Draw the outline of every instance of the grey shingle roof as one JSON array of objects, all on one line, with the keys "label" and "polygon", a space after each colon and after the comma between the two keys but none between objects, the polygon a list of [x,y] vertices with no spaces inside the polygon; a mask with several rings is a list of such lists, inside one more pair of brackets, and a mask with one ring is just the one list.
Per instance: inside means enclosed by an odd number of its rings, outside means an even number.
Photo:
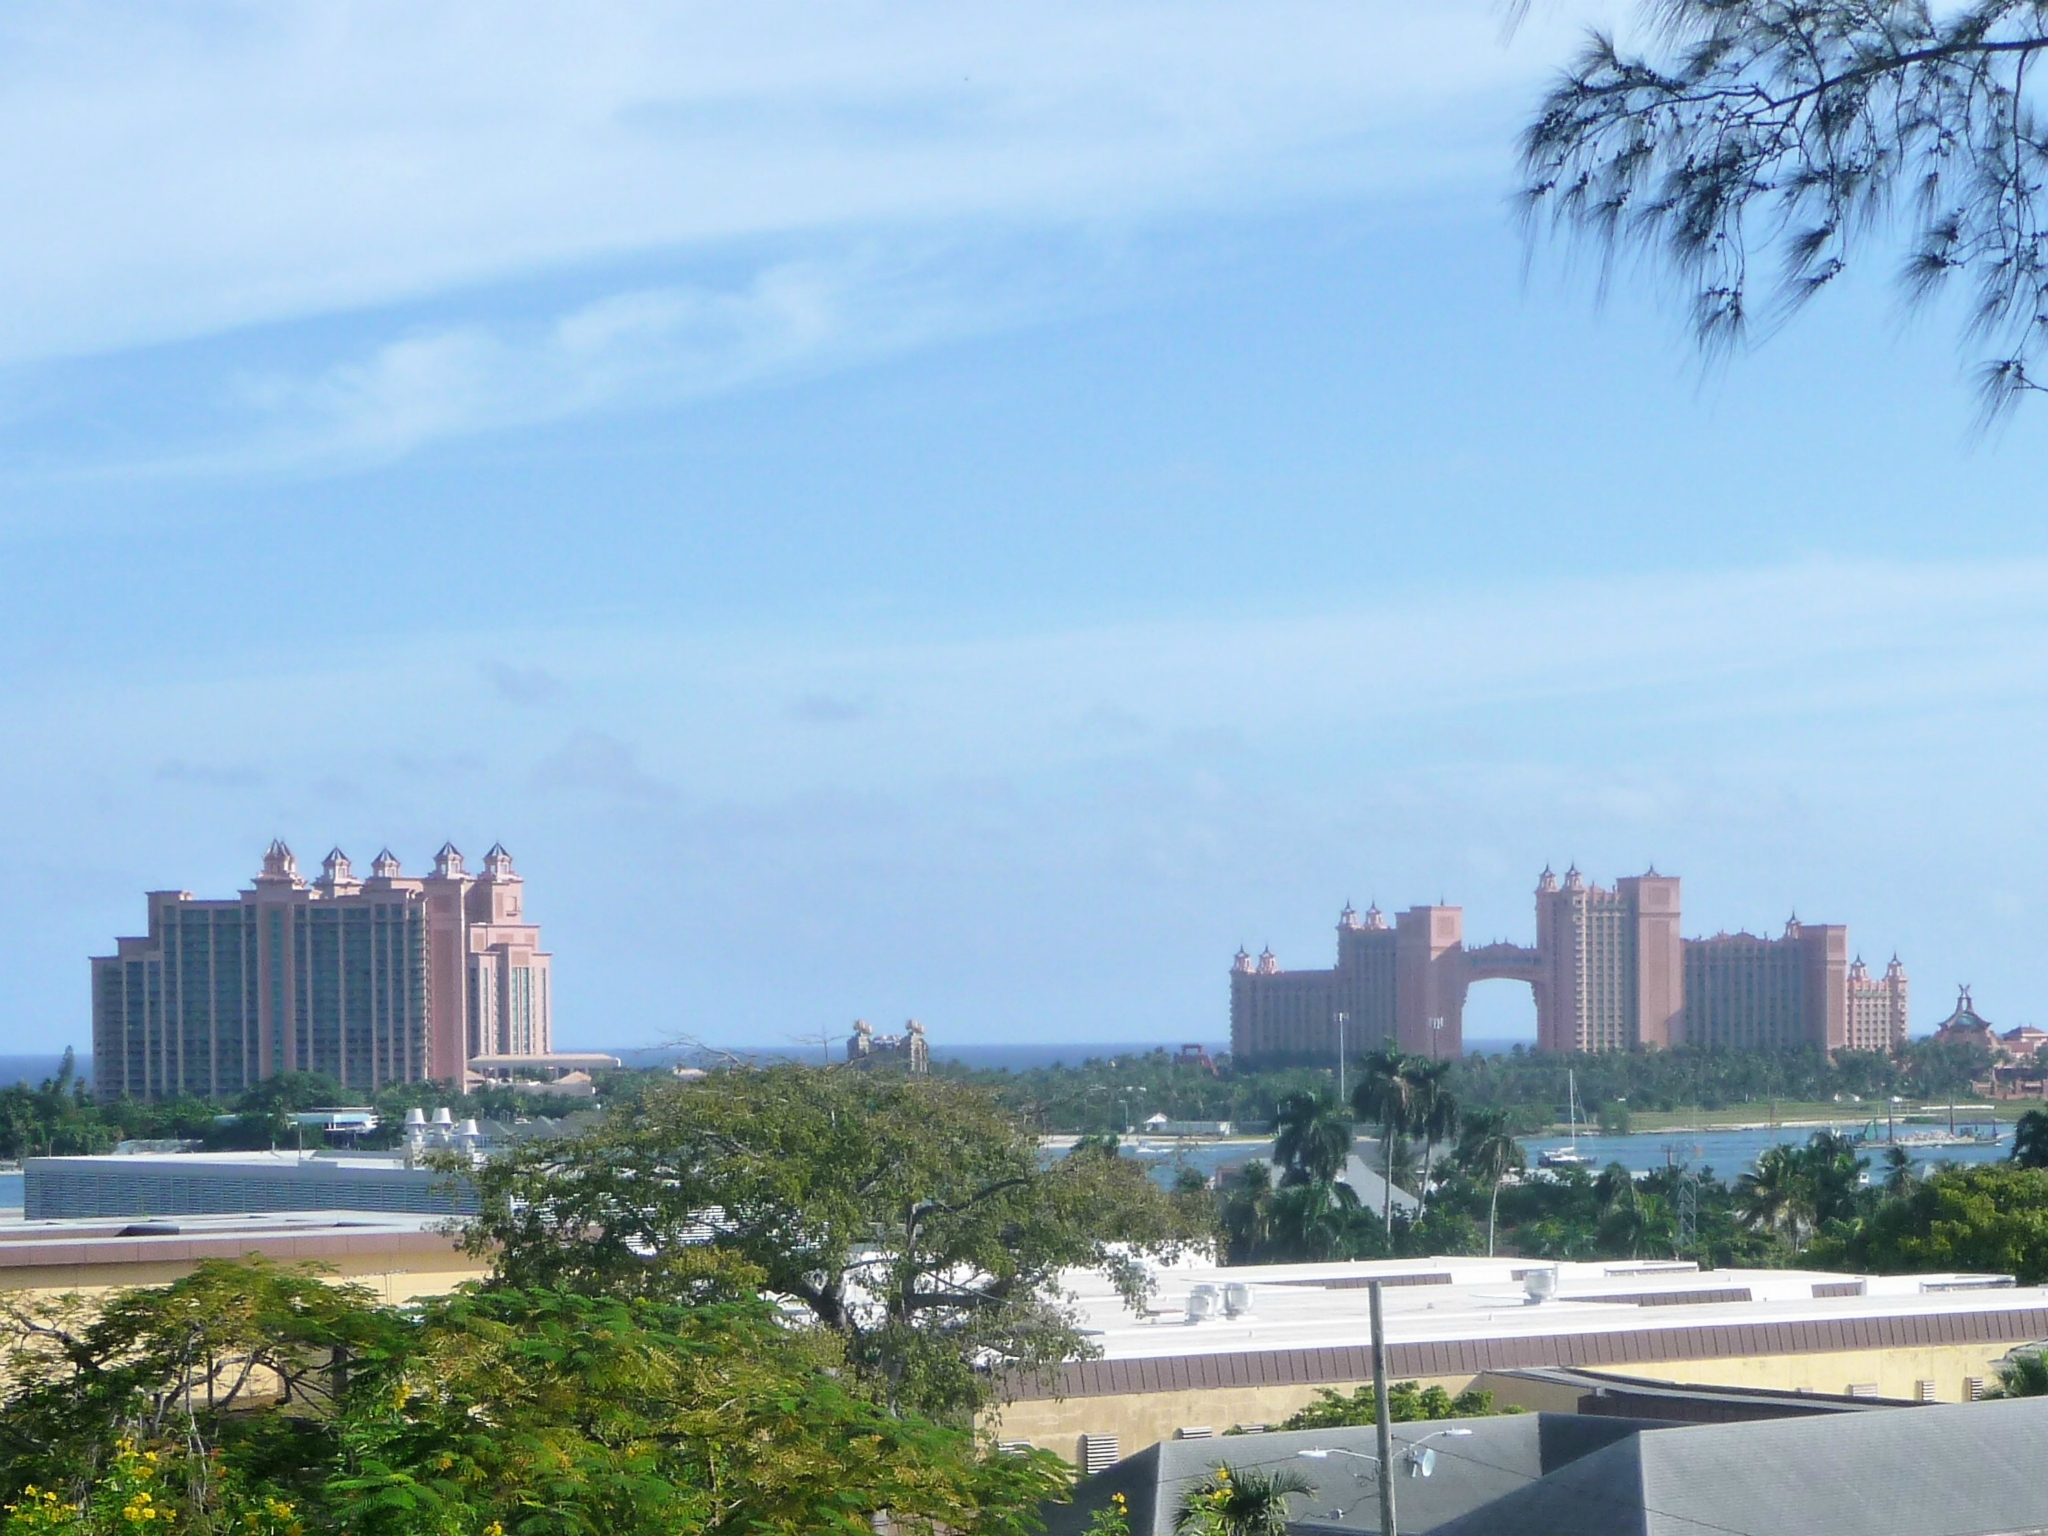
[{"label": "grey shingle roof", "polygon": [[[1305,1473],[1317,1486],[1316,1496],[1294,1500],[1296,1528],[1305,1532],[1356,1532],[1377,1530],[1377,1504],[1371,1464],[1346,1455],[1313,1461],[1299,1457],[1304,1448],[1335,1448],[1372,1455],[1376,1433],[1370,1426],[1161,1442],[1076,1485],[1074,1503],[1048,1509],[1047,1536],[1076,1536],[1115,1491],[1128,1499],[1133,1536],[1168,1536],[1184,1491],[1224,1462],[1239,1469],[1288,1467]],[[1401,1530],[1420,1534],[1534,1484],[1547,1473],[1633,1434],[1646,1421],[1558,1414],[1524,1414],[1442,1423],[1395,1424],[1396,1462],[1403,1447],[1429,1435],[1440,1456],[1432,1478],[1399,1476],[1397,1517]],[[1472,1430],[1469,1436],[1448,1439],[1435,1433],[1450,1427]],[[1455,1462],[1445,1453],[1453,1448],[1460,1454]]]},{"label": "grey shingle roof", "polygon": [[[2039,1470],[2048,1447],[2048,1399],[2024,1399],[1838,1416],[1654,1429],[1608,1446],[1438,1527],[1433,1536],[1804,1536],[1979,1536],[2048,1531],[2048,1483]],[[1446,1479],[1467,1451],[1463,1444],[1441,1452],[1437,1478]]]}]

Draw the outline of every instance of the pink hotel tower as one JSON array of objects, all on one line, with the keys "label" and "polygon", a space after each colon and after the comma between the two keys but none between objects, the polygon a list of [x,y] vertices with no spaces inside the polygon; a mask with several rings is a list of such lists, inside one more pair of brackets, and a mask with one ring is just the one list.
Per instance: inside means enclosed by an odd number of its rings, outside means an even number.
[{"label": "pink hotel tower", "polygon": [[452,843],[441,847],[429,876],[409,879],[388,849],[380,853],[364,881],[337,847],[325,858],[319,880],[305,881],[288,846],[274,840],[250,889],[231,900],[198,900],[185,890],[148,893],[148,936],[118,939],[116,954],[91,959],[95,1087],[104,1094],[156,1099],[182,1094],[225,1099],[272,1075],[299,1070],[325,1072],[347,1087],[371,1089],[396,1081],[437,1080],[463,1084],[479,1060],[543,1057],[551,1051],[550,955],[541,949],[539,927],[525,921],[523,882],[501,844],[490,848],[481,875],[471,875]]},{"label": "pink hotel tower", "polygon": [[1686,940],[1680,936],[1680,880],[1655,872],[1618,880],[1612,890],[1588,884],[1574,867],[1561,880],[1546,868],[1536,888],[1536,943],[1532,948],[1501,942],[1465,947],[1462,908],[1441,905],[1410,908],[1389,921],[1375,906],[1361,917],[1348,905],[1339,918],[1337,964],[1329,970],[1283,971],[1269,949],[1255,959],[1240,948],[1230,972],[1232,1055],[1273,1060],[1327,1060],[1339,1049],[1339,1014],[1347,1051],[1365,1051],[1389,1040],[1406,1052],[1452,1056],[1462,1052],[1462,1014],[1468,988],[1477,981],[1507,978],[1530,986],[1537,1008],[1537,1049],[1555,1052],[1595,1052],[1693,1045],[1718,1048],[1891,1050],[1906,1040],[1909,984],[1896,955],[1880,977],[1849,955],[1847,927],[1790,921],[1776,939],[1741,933]]}]

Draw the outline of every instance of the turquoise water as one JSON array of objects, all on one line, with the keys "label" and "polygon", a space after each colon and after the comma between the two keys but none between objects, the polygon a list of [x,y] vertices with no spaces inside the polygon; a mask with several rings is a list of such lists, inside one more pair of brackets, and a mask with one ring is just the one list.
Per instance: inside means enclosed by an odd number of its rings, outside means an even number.
[{"label": "turquoise water", "polygon": [[0,1174],[0,1210],[9,1209],[20,1209],[24,1202],[24,1176],[18,1172]]}]

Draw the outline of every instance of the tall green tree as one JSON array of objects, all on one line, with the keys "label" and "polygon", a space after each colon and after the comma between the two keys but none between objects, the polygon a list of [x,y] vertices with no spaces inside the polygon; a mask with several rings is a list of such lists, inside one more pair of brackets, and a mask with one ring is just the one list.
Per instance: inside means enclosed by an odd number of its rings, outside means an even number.
[{"label": "tall green tree", "polygon": [[2010,1157],[2014,1165],[2030,1168],[2048,1168],[2048,1114],[2040,1110],[2029,1110],[2021,1116],[2015,1126]]},{"label": "tall green tree", "polygon": [[1506,1113],[1498,1110],[1482,1110],[1468,1113],[1464,1119],[1459,1159],[1474,1178],[1488,1188],[1487,1253],[1490,1258],[1495,1252],[1500,1186],[1510,1173],[1521,1171],[1527,1165],[1523,1150],[1509,1132]]},{"label": "tall green tree", "polygon": [[1288,1095],[1280,1101],[1275,1118],[1275,1157],[1283,1169],[1282,1185],[1335,1181],[1344,1170],[1353,1142],[1353,1123],[1349,1114],[1332,1098],[1320,1092],[1302,1091]]},{"label": "tall green tree", "polygon": [[[1986,406],[1997,409],[2038,388],[2035,366],[2048,336],[2048,217],[2038,116],[2039,57],[2048,47],[2048,11],[2036,0],[1965,0],[1943,5],[1895,0],[1642,0],[1644,47],[1623,48],[1608,34],[1595,34],[1542,103],[1522,138],[1526,206],[1532,217],[1595,243],[1605,255],[1644,253],[1661,260],[1687,292],[1695,333],[1710,347],[1739,342],[1756,313],[1787,315],[1823,292],[1871,240],[1894,232],[1903,243],[1905,292],[1918,299],[1959,278],[1968,285],[1968,333],[1989,347],[1981,372]],[[1768,264],[1778,275],[1760,304],[1755,273]]]},{"label": "tall green tree", "polygon": [[494,1256],[496,1286],[675,1299],[732,1294],[715,1266],[734,1261],[841,1341],[849,1368],[890,1406],[941,1418],[965,1418],[997,1389],[988,1360],[1026,1371],[1087,1354],[1088,1345],[1057,1293],[1060,1271],[1087,1268],[1107,1276],[1135,1304],[1150,1284],[1143,1260],[1213,1234],[1214,1209],[1206,1196],[1176,1198],[1159,1189],[1136,1161],[1089,1150],[1042,1166],[1035,1139],[984,1092],[944,1079],[783,1066],[656,1088],[582,1137],[529,1144],[477,1171],[482,1208],[466,1233],[472,1251]]},{"label": "tall green tree", "polygon": [[1908,1193],[1917,1180],[1912,1155],[1908,1148],[1894,1145],[1887,1149],[1882,1160],[1884,1169],[1883,1186],[1887,1195],[1896,1198]]},{"label": "tall green tree", "polygon": [[2048,1281],[2048,1172],[2007,1163],[1939,1167],[1901,1198],[1884,1202],[1858,1226],[1814,1244],[1813,1256],[1817,1261],[1879,1273],[1978,1271],[2013,1274],[2023,1286]]},{"label": "tall green tree", "polygon": [[1269,1250],[1264,1258],[1289,1262],[1326,1262],[1355,1256],[1361,1210],[1358,1198],[1347,1183],[1319,1180],[1282,1187],[1273,1197],[1270,1205]]},{"label": "tall green tree", "polygon": [[1416,1062],[1412,1070],[1413,1091],[1411,1112],[1413,1133],[1422,1140],[1424,1151],[1420,1182],[1417,1191],[1418,1217],[1427,1210],[1437,1145],[1455,1139],[1460,1121],[1460,1105],[1449,1084],[1453,1062]]},{"label": "tall green tree", "polygon": [[1223,1184],[1220,1205],[1220,1223],[1226,1247],[1224,1256],[1231,1265],[1253,1263],[1269,1243],[1272,1229],[1273,1182],[1270,1165],[1261,1159],[1253,1159],[1234,1172]]},{"label": "tall green tree", "polygon": [[1741,1218],[1746,1225],[1769,1231],[1785,1230],[1794,1248],[1799,1245],[1801,1224],[1808,1211],[1808,1197],[1796,1154],[1789,1146],[1771,1146],[1759,1156],[1753,1169],[1737,1177],[1736,1188]]},{"label": "tall green tree", "polygon": [[1353,1103],[1359,1117],[1375,1125],[1379,1134],[1385,1183],[1383,1220],[1386,1232],[1391,1237],[1395,1141],[1413,1133],[1417,1124],[1417,1081],[1426,1063],[1389,1045],[1364,1057],[1360,1081],[1353,1090]]}]

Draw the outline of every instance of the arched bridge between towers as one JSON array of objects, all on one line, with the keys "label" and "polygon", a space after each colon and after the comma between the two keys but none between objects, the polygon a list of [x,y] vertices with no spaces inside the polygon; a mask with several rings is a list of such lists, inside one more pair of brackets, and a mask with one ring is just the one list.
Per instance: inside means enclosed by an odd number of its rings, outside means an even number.
[{"label": "arched bridge between towers", "polygon": [[[1466,947],[1452,930],[1440,933],[1426,961],[1417,956],[1406,971],[1397,1006],[1397,1033],[1402,1049],[1422,1053],[1462,1051],[1464,1011],[1469,987],[1483,980],[1508,980],[1529,986],[1540,1021],[1545,1013],[1547,983],[1544,957],[1538,948],[1505,942]],[[1440,1037],[1430,1020],[1441,1018],[1445,1027]]]}]

